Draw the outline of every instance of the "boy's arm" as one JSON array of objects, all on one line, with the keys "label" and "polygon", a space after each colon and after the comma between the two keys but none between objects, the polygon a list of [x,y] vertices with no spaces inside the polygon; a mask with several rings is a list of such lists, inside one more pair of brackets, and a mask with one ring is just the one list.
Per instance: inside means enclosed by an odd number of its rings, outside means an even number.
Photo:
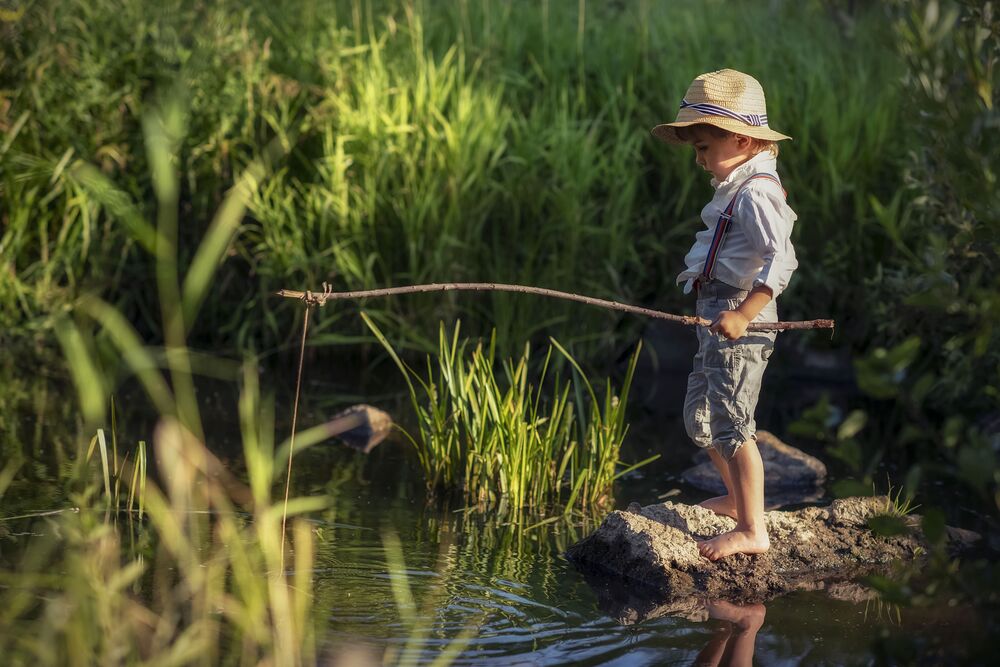
[{"label": "boy's arm", "polygon": [[720,333],[727,339],[734,340],[745,335],[749,323],[753,320],[772,298],[773,293],[770,287],[763,285],[759,285],[751,290],[745,299],[734,311],[722,311],[709,328],[712,333]]}]

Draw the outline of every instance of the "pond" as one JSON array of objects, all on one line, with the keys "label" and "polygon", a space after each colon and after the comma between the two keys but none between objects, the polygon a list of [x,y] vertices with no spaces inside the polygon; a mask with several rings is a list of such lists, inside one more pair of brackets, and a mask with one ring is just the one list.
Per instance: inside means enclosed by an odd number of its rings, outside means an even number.
[{"label": "pond", "polygon": [[[868,664],[877,661],[879,650],[920,651],[924,663],[952,662],[972,653],[996,621],[970,607],[901,608],[880,601],[860,586],[796,593],[759,605],[740,607],[709,599],[673,615],[645,618],[605,584],[592,585],[562,556],[567,547],[596,527],[600,512],[534,527],[468,509],[446,498],[428,499],[419,465],[405,439],[393,436],[365,455],[331,440],[303,452],[295,461],[293,494],[329,496],[329,507],[308,517],[314,533],[313,600],[320,657],[338,665],[361,659],[360,664],[431,664],[453,649],[455,665],[606,665],[739,664],[752,658],[761,664]],[[0,502],[0,518],[66,507],[71,502],[60,494],[60,471],[66,468],[65,454],[49,431],[56,419],[72,425],[74,405],[63,383],[11,377],[2,418],[8,460],[16,453],[29,458]],[[627,462],[661,452],[662,458],[617,481],[613,505],[621,509],[633,501],[648,505],[662,498],[693,503],[707,495],[684,484],[680,476],[693,454],[676,416],[647,411],[634,421],[622,455]],[[202,391],[213,450],[239,475],[239,427],[235,417],[236,399],[223,388]],[[56,525],[33,518],[4,520],[0,552],[3,569],[11,571],[26,542]],[[316,424],[345,402],[343,385],[313,380],[306,389],[300,424]],[[361,381],[359,395],[373,396],[398,414],[406,410],[390,380]],[[153,432],[149,416],[124,409],[119,430]],[[289,382],[271,378],[281,388]]]}]

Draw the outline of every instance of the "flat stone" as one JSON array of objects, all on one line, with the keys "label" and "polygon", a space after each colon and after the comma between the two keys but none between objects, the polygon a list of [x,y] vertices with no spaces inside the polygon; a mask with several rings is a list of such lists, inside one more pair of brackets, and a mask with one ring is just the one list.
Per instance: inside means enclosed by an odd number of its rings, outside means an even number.
[{"label": "flat stone", "polygon": [[[646,618],[665,609],[691,609],[690,598],[720,599],[736,603],[759,603],[795,590],[814,590],[832,582],[851,581],[864,574],[885,570],[894,562],[918,559],[930,549],[919,530],[919,516],[906,516],[907,534],[888,537],[876,535],[867,527],[868,518],[885,513],[886,497],[839,499],[827,506],[764,513],[772,548],[761,555],[734,554],[713,563],[700,555],[695,542],[726,532],[735,527],[735,521],[699,506],[669,502],[610,513],[594,533],[570,547],[565,555],[593,582],[604,581],[597,593],[616,600],[615,618]],[[949,537],[949,549],[961,552],[979,537],[963,530],[956,538]]]},{"label": "flat stone", "polygon": [[[816,501],[822,497],[827,471],[821,460],[785,443],[768,431],[757,431],[758,448],[764,463],[765,483],[765,505],[768,510],[791,504]],[[697,450],[695,460],[701,462],[681,473],[683,480],[690,485],[716,495],[726,494],[725,485],[705,450]]]}]

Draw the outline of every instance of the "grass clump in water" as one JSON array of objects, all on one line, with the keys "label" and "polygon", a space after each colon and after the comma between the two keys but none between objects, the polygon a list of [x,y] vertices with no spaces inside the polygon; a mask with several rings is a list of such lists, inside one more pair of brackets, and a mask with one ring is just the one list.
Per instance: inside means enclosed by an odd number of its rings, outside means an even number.
[{"label": "grass clump in water", "polygon": [[[616,477],[656,458],[619,470],[619,452],[628,428],[624,416],[630,387],[641,347],[635,350],[617,395],[608,379],[602,402],[570,353],[553,339],[546,353],[536,384],[531,381],[529,367],[531,352],[527,344],[521,357],[496,364],[496,335],[485,346],[481,340],[470,350],[469,340],[460,341],[458,323],[449,337],[442,323],[436,360],[427,357],[427,377],[423,377],[403,362],[369,316],[363,318],[405,376],[419,425],[416,437],[409,436],[416,449],[430,489],[460,489],[468,502],[516,512],[526,508],[537,510],[564,500],[566,511],[606,504]],[[544,400],[545,386],[555,367],[554,353],[568,361],[574,372],[571,380],[555,370],[550,401]]]}]

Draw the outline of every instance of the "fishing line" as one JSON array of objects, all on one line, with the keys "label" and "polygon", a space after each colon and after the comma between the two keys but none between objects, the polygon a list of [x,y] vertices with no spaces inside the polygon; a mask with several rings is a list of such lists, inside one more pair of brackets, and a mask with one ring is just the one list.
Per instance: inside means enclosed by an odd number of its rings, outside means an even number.
[{"label": "fishing line", "polygon": [[281,550],[280,563],[280,570],[284,572],[285,539],[286,531],[287,509],[292,469],[292,461],[293,457],[301,383],[303,371],[304,353],[310,313],[313,306],[309,299],[305,299],[307,304],[304,314],[303,327],[294,401],[289,449],[288,461],[282,518],[281,537],[280,546]]}]

